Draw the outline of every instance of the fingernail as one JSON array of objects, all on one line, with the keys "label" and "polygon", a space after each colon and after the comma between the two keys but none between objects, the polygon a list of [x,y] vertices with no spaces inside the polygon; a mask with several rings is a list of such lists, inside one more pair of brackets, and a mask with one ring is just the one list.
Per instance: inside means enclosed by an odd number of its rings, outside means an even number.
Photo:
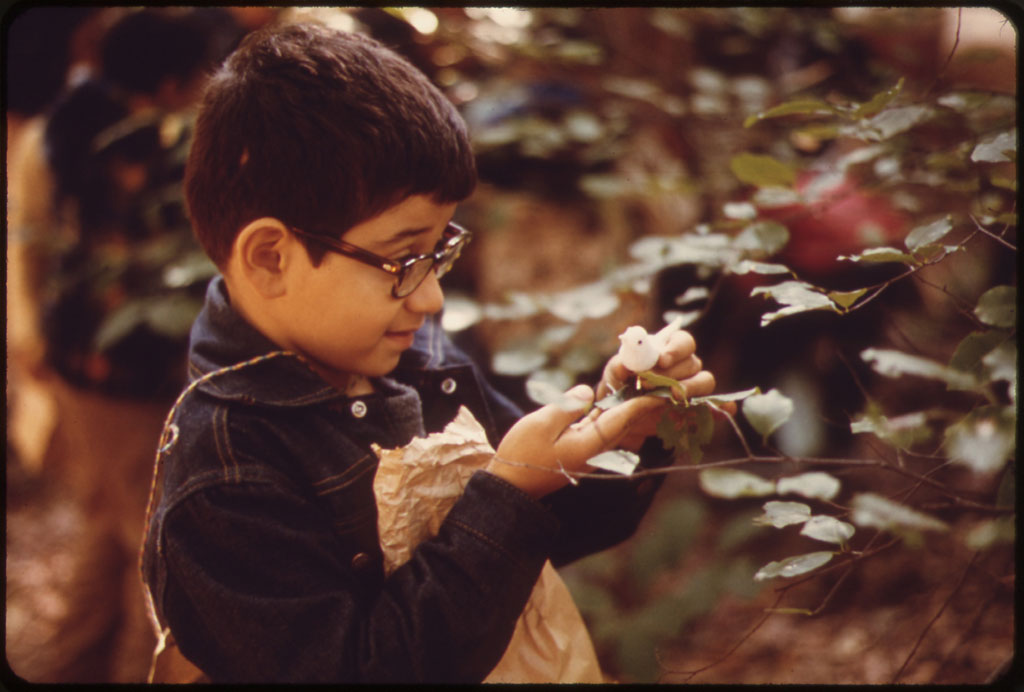
[{"label": "fingernail", "polygon": [[590,401],[594,395],[593,391],[589,386],[580,384],[572,388],[565,393],[568,396],[584,401]]}]

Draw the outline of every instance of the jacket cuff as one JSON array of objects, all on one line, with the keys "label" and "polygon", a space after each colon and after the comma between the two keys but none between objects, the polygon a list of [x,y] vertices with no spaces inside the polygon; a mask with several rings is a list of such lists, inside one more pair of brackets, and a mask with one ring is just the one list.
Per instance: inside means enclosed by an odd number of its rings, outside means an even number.
[{"label": "jacket cuff", "polygon": [[472,475],[461,496],[447,516],[445,521],[472,535],[477,539],[524,569],[539,570],[555,545],[560,524],[557,518],[537,501],[516,487],[493,474],[479,470]]}]

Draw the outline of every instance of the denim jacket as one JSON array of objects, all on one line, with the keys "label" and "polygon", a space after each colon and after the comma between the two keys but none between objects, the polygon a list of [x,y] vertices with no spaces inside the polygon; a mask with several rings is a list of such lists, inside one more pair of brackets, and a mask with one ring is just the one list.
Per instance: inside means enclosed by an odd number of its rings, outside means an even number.
[{"label": "denim jacket", "polygon": [[[479,682],[499,660],[546,558],[560,565],[628,538],[646,510],[659,483],[653,478],[581,481],[537,501],[490,473],[476,471],[436,535],[418,546],[409,562],[384,577],[372,483],[377,463],[370,442],[389,448],[406,444],[415,436],[443,429],[463,404],[476,415],[494,445],[522,412],[485,382],[469,358],[450,343],[436,320],[427,321],[391,376],[376,379],[374,394],[349,399],[292,355],[259,358],[278,349],[231,308],[222,278],[211,281],[205,305],[192,330],[189,366],[191,380],[209,376],[182,399],[174,420],[179,433],[162,457],[155,505],[144,546],[143,573],[162,626],[169,626],[180,651],[216,682]],[[649,441],[641,457],[662,464],[667,456]]]}]

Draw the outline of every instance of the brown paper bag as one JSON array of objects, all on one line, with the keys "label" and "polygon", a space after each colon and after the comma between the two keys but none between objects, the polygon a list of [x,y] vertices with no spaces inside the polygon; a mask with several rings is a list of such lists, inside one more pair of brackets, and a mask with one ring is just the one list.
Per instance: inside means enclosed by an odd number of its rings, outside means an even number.
[{"label": "brown paper bag", "polygon": [[[483,429],[467,408],[462,407],[456,417],[442,432],[415,439],[403,448],[389,450],[373,447],[381,461],[373,483],[378,506],[378,526],[387,574],[406,561],[418,543],[436,534],[442,521],[456,501],[473,472],[483,467],[494,454]],[[484,682],[500,683],[599,683],[604,682],[589,634],[568,590],[549,560],[544,566],[502,658]]]}]

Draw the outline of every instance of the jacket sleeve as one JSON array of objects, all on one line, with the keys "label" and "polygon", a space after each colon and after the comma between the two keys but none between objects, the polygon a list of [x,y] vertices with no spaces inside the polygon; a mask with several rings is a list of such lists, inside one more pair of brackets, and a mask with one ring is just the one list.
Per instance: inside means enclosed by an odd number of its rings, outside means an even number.
[{"label": "jacket sleeve", "polygon": [[[559,566],[610,547],[630,537],[635,531],[664,480],[664,474],[630,479],[610,472],[607,479],[582,479],[578,485],[565,487],[543,499],[542,503],[557,517],[560,523],[558,538],[550,556],[554,565]],[[487,381],[477,366],[473,364],[477,380],[483,392],[487,410],[493,418],[498,440],[492,440],[494,445],[523,414],[522,410]],[[640,468],[664,467],[672,463],[672,454],[664,449],[659,438],[648,438],[640,450]],[[470,359],[443,334],[444,362],[469,363]]]},{"label": "jacket sleeve", "polygon": [[500,658],[546,558],[557,526],[547,511],[516,488],[489,474],[477,471],[443,523],[437,536],[420,544],[409,561],[385,579],[364,575],[338,551],[332,528],[306,498],[269,483],[220,484],[194,493],[170,510],[164,522],[163,545],[168,574],[162,609],[182,652],[217,682],[480,682]]}]

